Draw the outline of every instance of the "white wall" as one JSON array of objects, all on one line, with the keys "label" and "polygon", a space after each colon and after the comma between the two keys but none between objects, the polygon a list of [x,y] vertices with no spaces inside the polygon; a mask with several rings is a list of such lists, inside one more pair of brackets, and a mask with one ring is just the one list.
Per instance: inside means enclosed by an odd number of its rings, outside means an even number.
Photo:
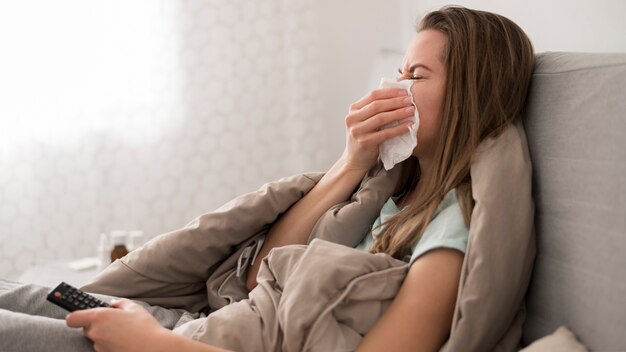
[{"label": "white wall", "polygon": [[476,9],[494,12],[506,16],[515,22],[526,31],[534,45],[536,52],[553,51],[602,52],[626,52],[626,1],[616,0],[585,1],[581,0],[540,0],[512,1],[490,0],[458,0],[453,3],[441,0],[406,0],[409,12],[422,16],[429,11],[437,9],[445,5],[454,4]]},{"label": "white wall", "polygon": [[[64,0],[51,3],[45,0],[0,3],[0,143],[0,278],[15,279],[22,271],[37,264],[46,266],[49,261],[74,259],[95,254],[98,233],[121,229],[142,229],[149,237],[184,226],[189,220],[265,183],[296,172],[326,170],[341,154],[344,144],[344,118],[350,104],[365,94],[380,51],[389,47],[395,52],[403,52],[401,15],[404,0],[349,0],[338,2],[327,0],[184,1],[160,0],[124,1]],[[391,58],[390,67],[397,67],[400,60]],[[33,15],[31,8],[45,9]]]},{"label": "white wall", "polygon": [[[322,52],[319,70],[323,75],[319,78],[322,89],[321,111],[324,115],[319,117],[325,120],[326,139],[325,148],[327,152],[325,163],[327,167],[338,158],[343,150],[345,139],[344,119],[351,104],[373,89],[372,82],[379,80],[378,75],[395,75],[395,69],[400,66],[402,54],[408,42],[404,36],[406,31],[406,23],[400,20],[405,12],[405,0],[345,0],[341,1],[325,0],[320,2],[317,15],[319,26],[320,48]],[[390,58],[384,54],[389,51],[397,53]],[[382,63],[386,68],[380,67]]]}]

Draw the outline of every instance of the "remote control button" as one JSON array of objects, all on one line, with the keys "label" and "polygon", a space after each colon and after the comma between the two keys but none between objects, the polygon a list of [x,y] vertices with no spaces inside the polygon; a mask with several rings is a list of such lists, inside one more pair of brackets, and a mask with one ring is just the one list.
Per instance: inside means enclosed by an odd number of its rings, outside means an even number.
[{"label": "remote control button", "polygon": [[85,309],[87,307],[83,304],[80,304],[79,308],[81,309]]},{"label": "remote control button", "polygon": [[89,307],[93,308],[96,307],[96,303],[94,302],[90,302],[89,305]]},{"label": "remote control button", "polygon": [[55,291],[54,294],[55,297],[59,298],[61,297],[61,293],[59,291]]}]

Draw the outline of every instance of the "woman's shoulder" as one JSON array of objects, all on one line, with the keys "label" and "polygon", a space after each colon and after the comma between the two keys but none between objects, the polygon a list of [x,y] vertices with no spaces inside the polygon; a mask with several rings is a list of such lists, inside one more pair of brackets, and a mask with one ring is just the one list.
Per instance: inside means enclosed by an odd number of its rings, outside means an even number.
[{"label": "woman's shoulder", "polygon": [[437,208],[436,212],[434,217],[436,218],[439,214],[442,211],[449,208],[458,207],[460,208],[456,192],[456,188],[454,188],[447,193]]},{"label": "woman's shoulder", "polygon": [[465,253],[469,233],[469,229],[465,224],[460,206],[456,196],[456,190],[452,189],[444,198],[438,207],[433,218],[425,230],[419,241],[412,246],[412,254],[410,262],[414,262],[418,257],[435,248],[453,248]]}]

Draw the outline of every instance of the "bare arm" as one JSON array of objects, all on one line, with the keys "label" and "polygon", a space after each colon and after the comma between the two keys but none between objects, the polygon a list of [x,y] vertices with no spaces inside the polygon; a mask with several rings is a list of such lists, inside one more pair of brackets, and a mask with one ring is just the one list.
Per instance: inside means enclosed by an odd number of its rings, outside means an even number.
[{"label": "bare arm", "polygon": [[412,265],[395,299],[388,309],[364,338],[356,351],[438,351],[445,342],[450,332],[464,254],[458,250],[446,248],[439,248],[431,251],[418,258]]},{"label": "bare arm", "polygon": [[293,206],[272,226],[254,263],[247,276],[247,287],[250,291],[257,285],[256,278],[262,260],[269,252],[273,248],[291,244],[305,244],[313,227],[321,215],[332,206],[346,200],[367,171],[356,169],[349,169],[341,158],[325,175],[315,187]]},{"label": "bare arm", "polygon": [[404,123],[392,128],[379,130],[384,125],[413,115],[412,106],[411,100],[407,96],[406,90],[394,88],[384,88],[373,91],[351,106],[349,113],[346,117],[346,149],[340,158],[313,189],[287,211],[272,227],[268,233],[260,251],[247,276],[247,287],[250,291],[257,285],[256,278],[262,259],[269,253],[272,248],[293,244],[302,244],[306,243],[313,227],[321,215],[334,205],[347,200],[367,171],[371,167],[378,157],[378,145],[385,140],[398,136],[407,132],[408,123]]},{"label": "bare arm", "polygon": [[227,352],[226,350],[212,346],[177,335],[165,328],[143,307],[128,299],[119,299],[112,302],[112,308],[98,308],[75,311],[66,316],[66,323],[68,327],[77,328],[83,328],[84,335],[94,342],[94,350],[111,352],[116,351],[134,352],[149,351],[157,352],[164,351],[213,352]]}]

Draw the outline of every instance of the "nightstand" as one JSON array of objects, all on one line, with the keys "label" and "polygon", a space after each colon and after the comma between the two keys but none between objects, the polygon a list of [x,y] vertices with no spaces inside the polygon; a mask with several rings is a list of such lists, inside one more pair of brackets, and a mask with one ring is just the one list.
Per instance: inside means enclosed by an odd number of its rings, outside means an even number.
[{"label": "nightstand", "polygon": [[64,281],[76,287],[80,287],[86,283],[101,271],[97,266],[93,266],[80,270],[71,268],[75,264],[89,264],[90,261],[98,258],[85,258],[76,260],[55,261],[41,264],[29,268],[18,277],[16,281],[23,283],[31,283],[49,287],[54,287]]}]

